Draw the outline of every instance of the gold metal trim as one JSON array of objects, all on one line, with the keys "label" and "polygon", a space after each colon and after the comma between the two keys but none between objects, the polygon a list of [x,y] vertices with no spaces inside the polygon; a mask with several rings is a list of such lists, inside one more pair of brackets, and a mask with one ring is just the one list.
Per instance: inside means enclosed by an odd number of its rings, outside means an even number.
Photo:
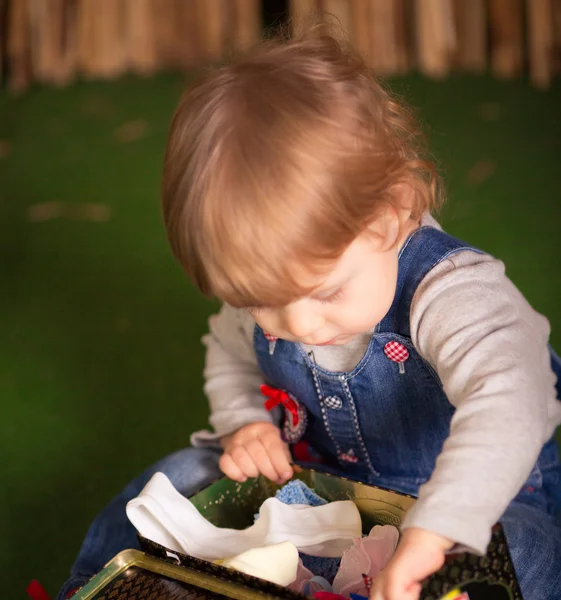
[{"label": "gold metal trim", "polygon": [[138,550],[128,549],[117,554],[106,566],[72,597],[72,600],[91,600],[112,581],[129,568],[135,566],[160,575],[196,586],[203,590],[221,594],[235,600],[276,598],[273,595],[246,587],[235,582],[223,580],[208,574],[201,573],[184,567],[171,564],[157,558],[152,557]]}]

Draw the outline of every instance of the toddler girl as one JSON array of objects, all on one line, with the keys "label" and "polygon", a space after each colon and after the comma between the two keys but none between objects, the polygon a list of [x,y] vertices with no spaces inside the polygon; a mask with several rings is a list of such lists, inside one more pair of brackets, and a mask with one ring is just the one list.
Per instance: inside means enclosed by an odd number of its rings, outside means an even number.
[{"label": "toddler girl", "polygon": [[238,481],[261,474],[280,484],[292,477],[292,458],[328,472],[419,496],[403,523],[401,541],[393,560],[374,583],[371,597],[377,600],[418,599],[422,580],[443,566],[445,552],[453,548],[484,554],[495,522],[502,522],[525,600],[561,598],[561,468],[552,435],[561,418],[556,374],[561,373],[561,363],[548,345],[549,324],[535,312],[505,275],[503,263],[445,233],[430,215],[439,200],[439,182],[432,163],[424,158],[421,140],[407,109],[389,96],[372,77],[362,60],[320,26],[285,43],[266,41],[246,57],[215,70],[187,90],[173,118],[165,160],[163,203],[166,228],[174,254],[200,290],[223,301],[222,311],[210,320],[205,374],[213,431],[195,433],[193,445],[149,469],[108,506],[92,525],[62,596],[81,583],[121,549],[137,545],[123,508],[156,470],[163,470],[183,493],[190,494],[222,473]]}]

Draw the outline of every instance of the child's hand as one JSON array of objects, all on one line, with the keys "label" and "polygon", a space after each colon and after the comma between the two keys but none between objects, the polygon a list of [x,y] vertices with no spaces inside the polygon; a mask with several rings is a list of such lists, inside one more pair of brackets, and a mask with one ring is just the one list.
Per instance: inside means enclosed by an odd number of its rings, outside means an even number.
[{"label": "child's hand", "polygon": [[288,445],[282,440],[279,427],[267,422],[258,422],[244,426],[233,434],[222,439],[222,444],[224,452],[219,461],[220,468],[227,477],[236,481],[243,482],[248,478],[257,477],[260,473],[275,483],[282,484],[292,477],[293,471]]},{"label": "child's hand", "polygon": [[437,534],[420,528],[410,528],[403,533],[395,554],[387,566],[375,579],[370,596],[370,600],[416,600],[420,597],[421,581],[441,568],[445,559],[445,552],[453,546],[452,541]]}]

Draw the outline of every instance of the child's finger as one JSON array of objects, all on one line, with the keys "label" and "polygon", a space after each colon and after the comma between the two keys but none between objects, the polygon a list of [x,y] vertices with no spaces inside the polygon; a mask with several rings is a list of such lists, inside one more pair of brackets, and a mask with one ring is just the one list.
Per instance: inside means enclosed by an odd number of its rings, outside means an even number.
[{"label": "child's finger", "polygon": [[292,477],[293,473],[292,463],[292,459],[288,445],[281,439],[280,431],[276,430],[276,431],[265,436],[262,439],[267,452],[279,476],[279,480],[285,481]]},{"label": "child's finger", "polygon": [[421,589],[421,583],[413,583],[406,585],[399,574],[382,572],[375,580],[373,588],[370,595],[370,600],[419,600]]},{"label": "child's finger", "polygon": [[422,587],[421,583],[415,583],[410,586],[406,592],[407,596],[406,595],[406,600],[419,600],[422,588]]},{"label": "child's finger", "polygon": [[271,445],[268,449],[268,455],[276,471],[279,475],[279,481],[285,482],[293,476],[293,468],[291,464],[291,459],[289,451],[286,445],[282,440],[278,440],[277,443]]},{"label": "child's finger", "polygon": [[239,482],[243,482],[247,480],[247,478],[241,470],[236,464],[228,453],[223,453],[219,460],[219,467],[226,477],[235,481]]},{"label": "child's finger", "polygon": [[280,480],[280,475],[275,468],[265,447],[260,439],[257,438],[246,442],[245,447],[255,464],[259,472],[272,481],[277,482]]},{"label": "child's finger", "polygon": [[419,600],[421,587],[420,584],[414,588],[410,586],[406,591],[402,588],[395,588],[391,589],[386,595],[380,596],[381,600]]},{"label": "child's finger", "polygon": [[236,464],[246,477],[252,478],[259,476],[259,471],[252,457],[245,447],[239,444],[236,444],[228,448],[228,453]]}]

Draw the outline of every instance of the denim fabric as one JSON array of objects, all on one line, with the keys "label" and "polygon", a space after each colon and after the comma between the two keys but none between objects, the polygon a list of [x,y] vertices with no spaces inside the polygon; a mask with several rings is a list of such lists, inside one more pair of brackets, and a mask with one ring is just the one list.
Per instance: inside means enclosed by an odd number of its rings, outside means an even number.
[{"label": "denim fabric", "polygon": [[[376,328],[365,354],[357,366],[350,372],[330,372],[314,364],[313,353],[307,354],[299,344],[278,340],[272,355],[262,330],[255,326],[254,345],[259,365],[269,385],[288,391],[307,409],[308,422],[302,439],[309,443],[312,455],[321,459],[321,464],[312,466],[340,475],[417,496],[419,486],[430,477],[443,444],[448,435],[454,408],[447,399],[438,376],[412,345],[410,327],[410,308],[417,286],[432,268],[452,254],[466,249],[477,250],[436,229],[422,228],[413,233],[400,252],[396,294],[389,312]],[[514,562],[526,598],[561,598],[561,585],[557,585],[561,568],[561,532],[555,520],[561,506],[561,470],[555,441],[550,441],[544,448],[525,486],[505,514],[504,523]],[[401,366],[386,356],[384,346],[393,340],[408,348],[409,357]],[[561,362],[552,351],[552,367],[561,376]]]},{"label": "denim fabric", "polygon": [[500,521],[504,530],[519,583],[525,600],[561,600],[561,522],[540,508],[521,502],[516,499],[508,508]]},{"label": "denim fabric", "polygon": [[125,508],[127,503],[139,494],[154,473],[160,471],[167,475],[174,487],[186,496],[190,496],[222,476],[218,466],[220,452],[212,449],[198,449],[188,448],[179,451],[154,464],[129,484],[118,496],[113,499],[91,524],[84,540],[77,558],[71,570],[71,576],[61,589],[56,600],[64,600],[71,591],[83,585],[120,551],[131,548],[139,548],[136,531],[126,516]]}]

